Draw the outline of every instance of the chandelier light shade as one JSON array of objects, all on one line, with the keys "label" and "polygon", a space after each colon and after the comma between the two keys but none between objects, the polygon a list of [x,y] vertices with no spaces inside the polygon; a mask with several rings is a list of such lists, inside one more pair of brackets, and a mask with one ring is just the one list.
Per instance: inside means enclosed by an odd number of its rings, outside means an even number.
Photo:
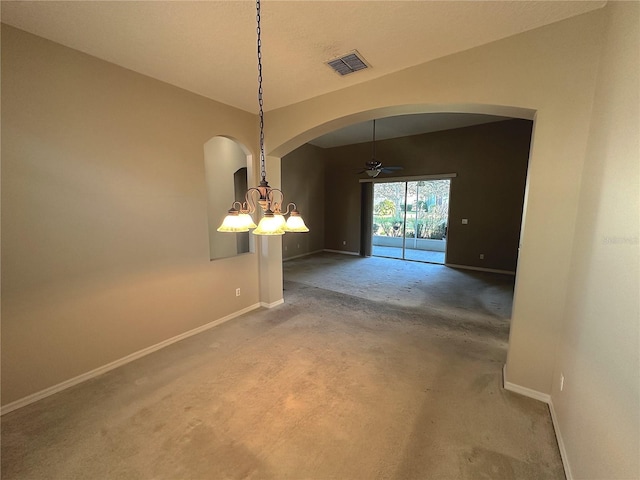
[{"label": "chandelier light shade", "polygon": [[[260,130],[260,157],[261,181],[257,187],[249,188],[246,193],[244,203],[234,202],[227,215],[218,229],[219,232],[228,232],[233,233],[246,232],[252,229],[254,235],[282,235],[286,232],[309,232],[295,204],[289,202],[283,212],[284,194],[280,189],[271,188],[266,179],[266,167],[264,145],[264,122],[262,76],[262,69],[260,0],[256,0],[258,80],[258,95]],[[258,204],[264,214],[256,227],[251,215],[258,213]],[[289,215],[288,220],[284,217]]]},{"label": "chandelier light shade", "polygon": [[285,230],[291,232],[308,232],[309,230],[307,226],[305,225],[304,221],[297,210],[293,209],[291,212],[289,217],[286,222]]},{"label": "chandelier light shade", "polygon": [[284,227],[285,223],[281,214],[276,216],[272,213],[265,213],[253,233],[257,235],[281,235],[285,233]]},{"label": "chandelier light shade", "polygon": [[239,216],[241,220],[243,227],[245,227],[248,229],[255,229],[257,226],[250,215],[247,213],[240,213]]},{"label": "chandelier light shade", "polygon": [[228,213],[228,214],[224,219],[222,225],[216,230],[219,232],[228,232],[232,233],[249,232],[249,227],[243,224],[243,220],[240,216],[238,210],[231,208]]}]

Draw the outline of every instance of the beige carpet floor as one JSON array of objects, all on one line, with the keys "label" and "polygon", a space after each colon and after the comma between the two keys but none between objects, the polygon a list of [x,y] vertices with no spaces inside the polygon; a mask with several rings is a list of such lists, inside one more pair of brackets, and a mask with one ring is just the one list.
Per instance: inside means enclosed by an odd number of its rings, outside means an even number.
[{"label": "beige carpet floor", "polygon": [[500,373],[506,356],[513,278],[498,275],[465,273],[436,265],[417,264],[379,258],[365,259],[325,254],[285,262],[285,305],[252,312],[80,385],[2,417],[2,479],[536,479],[563,479],[564,475],[547,405],[503,390]]}]

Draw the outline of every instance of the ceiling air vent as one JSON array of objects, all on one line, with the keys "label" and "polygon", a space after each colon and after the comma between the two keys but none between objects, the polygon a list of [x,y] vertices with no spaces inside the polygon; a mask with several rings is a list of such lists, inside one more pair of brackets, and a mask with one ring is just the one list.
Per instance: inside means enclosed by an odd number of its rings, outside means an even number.
[{"label": "ceiling air vent", "polygon": [[327,63],[333,70],[342,76],[361,70],[368,68],[369,66],[361,55],[355,49],[354,51],[329,61]]}]

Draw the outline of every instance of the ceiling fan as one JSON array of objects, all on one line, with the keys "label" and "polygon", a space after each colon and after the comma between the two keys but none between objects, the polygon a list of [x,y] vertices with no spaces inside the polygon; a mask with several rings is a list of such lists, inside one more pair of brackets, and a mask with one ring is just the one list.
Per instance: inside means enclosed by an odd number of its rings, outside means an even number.
[{"label": "ceiling fan", "polygon": [[373,130],[372,153],[372,160],[365,163],[366,168],[357,173],[361,174],[364,173],[373,178],[376,177],[381,173],[390,173],[398,171],[403,169],[403,167],[397,166],[383,166],[382,162],[376,160],[375,143],[375,118],[373,121]]}]

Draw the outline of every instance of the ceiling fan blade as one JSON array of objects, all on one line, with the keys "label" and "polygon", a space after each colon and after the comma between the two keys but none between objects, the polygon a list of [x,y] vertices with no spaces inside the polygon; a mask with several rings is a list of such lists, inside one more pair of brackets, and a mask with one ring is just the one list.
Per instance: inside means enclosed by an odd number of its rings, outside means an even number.
[{"label": "ceiling fan blade", "polygon": [[389,173],[397,171],[403,170],[403,167],[397,166],[390,166],[388,167],[382,167],[381,170],[384,173]]}]

